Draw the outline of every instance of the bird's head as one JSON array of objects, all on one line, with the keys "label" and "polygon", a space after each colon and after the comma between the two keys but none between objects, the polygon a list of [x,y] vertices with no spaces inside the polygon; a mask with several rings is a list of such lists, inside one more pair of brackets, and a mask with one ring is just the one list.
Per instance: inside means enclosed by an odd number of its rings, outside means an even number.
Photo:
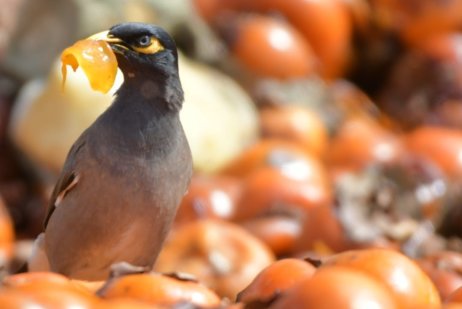
[{"label": "bird's head", "polygon": [[149,97],[149,91],[164,92],[167,97],[171,93],[176,93],[181,94],[181,98],[177,98],[182,101],[182,92],[178,72],[178,55],[176,45],[174,41],[167,32],[160,27],[150,24],[130,22],[118,24],[112,27],[107,31],[101,32],[90,37],[92,39],[107,41],[114,52],[117,58],[118,65],[124,76],[124,84],[130,84],[131,88],[135,83],[138,87],[145,88]]},{"label": "bird's head", "polygon": [[90,37],[92,39],[107,41],[115,53],[118,61],[119,67],[124,74],[149,71],[155,74],[177,74],[178,68],[178,56],[175,42],[166,31],[159,27],[151,24],[137,23],[132,22],[118,24],[112,27],[107,31],[100,32]]}]

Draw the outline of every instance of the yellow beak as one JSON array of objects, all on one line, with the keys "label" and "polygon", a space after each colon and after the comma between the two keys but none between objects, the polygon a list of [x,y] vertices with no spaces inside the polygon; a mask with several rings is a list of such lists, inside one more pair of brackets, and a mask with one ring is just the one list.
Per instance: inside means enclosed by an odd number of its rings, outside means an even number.
[{"label": "yellow beak", "polygon": [[105,41],[109,43],[120,43],[124,42],[120,39],[115,37],[110,36],[108,30],[104,31],[103,31],[90,36],[86,39],[93,40],[100,40]]}]

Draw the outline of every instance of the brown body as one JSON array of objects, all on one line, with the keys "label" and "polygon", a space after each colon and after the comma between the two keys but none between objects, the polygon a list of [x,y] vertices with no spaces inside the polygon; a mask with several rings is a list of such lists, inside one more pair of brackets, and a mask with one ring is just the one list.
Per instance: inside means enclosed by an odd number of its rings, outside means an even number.
[{"label": "brown body", "polygon": [[[140,266],[149,266],[153,265],[176,212],[177,206],[186,190],[189,182],[191,167],[190,153],[178,119],[169,126],[162,125],[164,138],[157,136],[149,142],[160,145],[143,145],[142,131],[124,130],[135,134],[132,136],[125,134],[119,137],[114,132],[114,125],[104,128],[106,122],[97,123],[78,140],[69,156],[71,169],[78,179],[75,187],[70,190],[54,210],[47,224],[45,232],[45,246],[51,270],[74,278],[90,280],[103,279],[107,277],[109,268],[115,262],[123,261]],[[176,138],[166,138],[170,134]],[[92,130],[99,134],[91,134]]]}]

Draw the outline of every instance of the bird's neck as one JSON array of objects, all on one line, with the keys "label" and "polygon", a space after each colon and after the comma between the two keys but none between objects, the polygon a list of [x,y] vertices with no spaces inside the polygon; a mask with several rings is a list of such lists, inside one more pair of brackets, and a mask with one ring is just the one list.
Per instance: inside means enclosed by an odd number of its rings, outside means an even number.
[{"label": "bird's neck", "polygon": [[110,148],[121,154],[126,153],[127,157],[137,154],[140,156],[150,157],[161,156],[171,150],[180,135],[184,134],[179,118],[179,108],[172,108],[164,107],[168,104],[163,96],[157,94],[147,95],[140,88],[128,87],[124,82],[124,86],[119,90],[113,103],[108,109],[100,118],[98,122],[98,131],[102,139],[107,140],[111,146]]},{"label": "bird's neck", "polygon": [[141,70],[137,70],[137,72],[127,71],[124,72],[124,82],[118,91],[116,96],[130,100],[135,100],[138,102],[152,103],[154,108],[158,108],[160,111],[165,110],[171,112],[177,112],[181,109],[184,98],[183,92],[178,74],[166,74],[158,71],[156,75],[151,72],[144,72]]}]

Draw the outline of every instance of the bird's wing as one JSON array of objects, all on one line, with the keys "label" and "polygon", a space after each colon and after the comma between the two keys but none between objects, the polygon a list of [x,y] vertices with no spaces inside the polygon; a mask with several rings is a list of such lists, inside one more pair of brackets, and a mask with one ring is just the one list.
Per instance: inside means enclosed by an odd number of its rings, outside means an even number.
[{"label": "bird's wing", "polygon": [[44,223],[44,227],[45,229],[52,214],[56,208],[62,201],[69,192],[77,185],[79,181],[81,176],[77,169],[77,163],[79,160],[79,156],[82,152],[82,149],[85,147],[86,143],[85,133],[80,136],[80,137],[73,145],[68,153],[66,161],[61,172],[61,174],[56,184],[52,193],[48,207],[47,212]]}]

